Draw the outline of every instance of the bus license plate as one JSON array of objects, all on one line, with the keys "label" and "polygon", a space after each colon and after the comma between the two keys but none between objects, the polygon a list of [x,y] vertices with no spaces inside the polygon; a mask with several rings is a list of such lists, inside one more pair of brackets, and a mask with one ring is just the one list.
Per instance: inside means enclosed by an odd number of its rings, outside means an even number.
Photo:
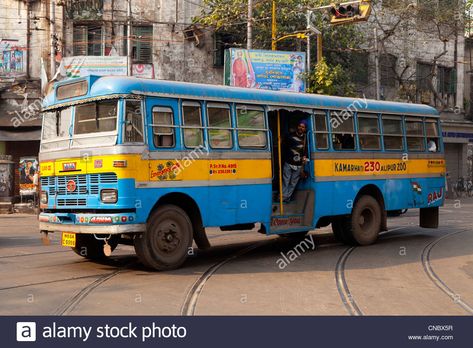
[{"label": "bus license plate", "polygon": [[63,232],[62,235],[62,246],[69,247],[75,247],[76,245],[76,235],[75,233]]}]

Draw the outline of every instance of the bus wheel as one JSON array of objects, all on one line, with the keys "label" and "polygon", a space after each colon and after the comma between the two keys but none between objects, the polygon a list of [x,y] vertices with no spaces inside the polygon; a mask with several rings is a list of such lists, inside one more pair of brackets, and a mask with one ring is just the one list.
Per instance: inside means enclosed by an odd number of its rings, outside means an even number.
[{"label": "bus wheel", "polygon": [[356,244],[361,245],[369,245],[373,243],[377,240],[379,233],[381,229],[382,213],[380,205],[376,199],[371,196],[365,195],[360,198],[356,203],[351,216],[351,229],[350,234]]},{"label": "bus wheel", "polygon": [[148,221],[146,231],[141,234],[136,236],[134,242],[135,250],[140,261],[146,266],[161,271],[175,269],[182,265],[188,254],[189,249],[192,245],[192,238],[193,230],[191,221],[185,211],[174,205],[163,205],[154,212]]},{"label": "bus wheel", "polygon": [[[104,253],[104,241],[95,238],[93,234],[76,234],[76,246],[72,248],[75,253],[83,257],[88,259],[95,260],[102,259],[107,257]],[[119,240],[119,236],[113,236],[107,241],[110,246],[112,251],[117,247]],[[100,239],[101,237],[99,234],[98,236]],[[107,237],[106,235],[102,237]]]}]

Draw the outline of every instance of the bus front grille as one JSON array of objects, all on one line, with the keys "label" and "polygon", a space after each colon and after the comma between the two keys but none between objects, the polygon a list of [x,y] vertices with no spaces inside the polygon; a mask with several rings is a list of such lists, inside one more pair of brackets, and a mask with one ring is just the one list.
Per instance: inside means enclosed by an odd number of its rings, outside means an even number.
[{"label": "bus front grille", "polygon": [[[58,207],[87,206],[87,197],[80,197],[85,195],[90,196],[99,196],[102,185],[117,184],[119,179],[115,173],[100,173],[98,174],[84,174],[59,176],[43,177],[40,179],[42,190],[48,192],[49,197],[57,197],[56,206]],[[75,189],[72,191],[68,190],[68,183],[71,188],[71,181],[74,181],[75,185]]]},{"label": "bus front grille", "polygon": [[59,198],[57,201],[57,205],[58,207],[73,206],[86,206],[87,204],[87,200],[84,198],[79,198],[81,199],[75,198],[69,198],[63,199]]}]

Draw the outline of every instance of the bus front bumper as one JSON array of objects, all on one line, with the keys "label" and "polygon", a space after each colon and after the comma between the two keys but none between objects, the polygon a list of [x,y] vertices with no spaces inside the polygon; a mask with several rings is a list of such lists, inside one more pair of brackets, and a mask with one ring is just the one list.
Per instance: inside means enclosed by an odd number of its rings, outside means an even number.
[{"label": "bus front bumper", "polygon": [[[118,234],[142,232],[146,231],[146,224],[142,223],[132,223],[137,220],[135,214],[128,213],[124,214],[83,214],[61,213],[41,213],[38,218],[40,231],[49,232],[69,232],[89,234]],[[122,220],[126,217],[126,221]]]}]

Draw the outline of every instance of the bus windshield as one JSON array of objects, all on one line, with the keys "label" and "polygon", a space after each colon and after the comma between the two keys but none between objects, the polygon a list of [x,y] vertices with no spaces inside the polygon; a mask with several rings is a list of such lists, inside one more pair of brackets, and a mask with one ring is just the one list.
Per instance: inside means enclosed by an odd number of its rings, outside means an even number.
[{"label": "bus windshield", "polygon": [[[111,145],[115,143],[116,139],[117,119],[118,104],[118,100],[103,100],[105,101],[94,102],[48,111],[43,113],[43,123],[41,151],[51,151],[76,147],[91,146],[97,143],[97,137],[100,137],[100,144],[105,145]],[[94,138],[90,138],[89,134],[95,134]],[[74,113],[74,121],[72,116]]]}]

